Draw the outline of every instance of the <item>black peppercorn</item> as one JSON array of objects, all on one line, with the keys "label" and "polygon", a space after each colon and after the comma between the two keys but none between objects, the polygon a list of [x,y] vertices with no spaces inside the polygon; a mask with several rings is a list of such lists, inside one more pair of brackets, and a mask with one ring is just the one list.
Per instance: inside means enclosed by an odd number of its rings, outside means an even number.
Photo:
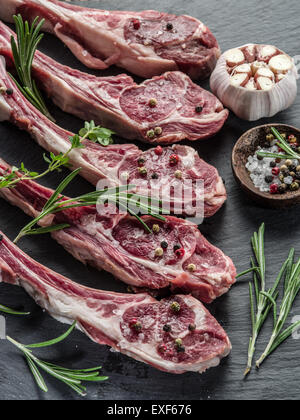
[{"label": "black peppercorn", "polygon": [[166,26],[167,30],[169,31],[173,29],[173,24],[169,22],[168,22]]},{"label": "black peppercorn", "polygon": [[166,323],[163,327],[163,330],[166,332],[170,332],[171,330],[171,326],[167,324]]},{"label": "black peppercorn", "polygon": [[196,325],[194,324],[189,324],[188,330],[189,328],[190,331],[194,331],[196,329]]},{"label": "black peppercorn", "polygon": [[173,248],[174,252],[181,248],[181,246],[176,244],[176,246],[175,244]]},{"label": "black peppercorn", "polygon": [[143,158],[139,158],[138,160],[138,164],[141,165],[143,165],[145,163],[145,159]]},{"label": "black peppercorn", "polygon": [[161,247],[164,249],[167,249],[168,247],[168,243],[166,241],[162,241],[161,243]]},{"label": "black peppercorn", "polygon": [[257,154],[257,158],[260,162],[261,161],[265,158],[262,156]]},{"label": "black peppercorn", "polygon": [[277,167],[276,166],[276,162],[275,161],[271,161],[270,163],[270,167],[273,168]]},{"label": "black peppercorn", "polygon": [[6,94],[8,95],[12,95],[13,93],[13,89],[10,88],[6,90]]},{"label": "black peppercorn", "polygon": [[159,177],[160,176],[156,173],[153,173],[151,176],[152,179],[158,179]]},{"label": "black peppercorn", "polygon": [[265,182],[270,183],[273,181],[273,177],[270,175],[269,175],[265,177]]},{"label": "black peppercorn", "polygon": [[201,113],[203,111],[203,107],[201,106],[196,106],[195,109],[196,114],[197,113]]},{"label": "black peppercorn", "polygon": [[284,177],[288,177],[289,175],[289,170],[283,170],[282,173],[284,176]]}]

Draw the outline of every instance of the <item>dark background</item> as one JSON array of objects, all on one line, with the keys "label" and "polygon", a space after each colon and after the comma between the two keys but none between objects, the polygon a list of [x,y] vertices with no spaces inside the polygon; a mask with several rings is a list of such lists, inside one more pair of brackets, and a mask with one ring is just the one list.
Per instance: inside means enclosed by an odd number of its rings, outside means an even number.
[{"label": "dark background", "polygon": [[[232,341],[233,349],[231,355],[219,366],[202,375],[191,373],[176,375],[164,373],[93,343],[77,331],[64,342],[52,348],[41,350],[38,354],[43,358],[74,368],[92,367],[101,364],[105,375],[111,378],[105,383],[88,386],[88,399],[176,400],[187,399],[299,399],[300,386],[299,341],[291,339],[266,361],[260,372],[254,371],[245,382],[242,378],[246,360],[250,327],[248,285],[246,279],[239,281],[228,294],[210,306],[210,310],[227,331]],[[225,127],[215,138],[193,144],[203,158],[217,167],[225,180],[228,193],[228,202],[214,217],[206,221],[200,228],[208,240],[220,248],[233,259],[238,271],[248,268],[251,251],[249,241],[251,235],[264,220],[267,226],[266,239],[266,251],[268,266],[268,281],[272,282],[291,246],[295,247],[299,256],[300,246],[299,206],[285,211],[267,210],[259,207],[246,198],[234,181],[230,165],[232,147],[243,132],[259,123],[244,122],[231,115]],[[213,0],[161,0],[152,2],[125,0],[72,2],[78,4],[105,9],[140,10],[152,8],[171,13],[192,15],[204,21],[216,36],[223,51],[249,42],[273,44],[293,56],[300,54],[299,36],[300,32],[299,14],[300,6],[299,0],[274,1],[242,0],[221,1]],[[51,378],[45,377],[50,389],[47,395],[39,391],[22,357],[10,343],[2,340],[0,356],[0,399],[80,399],[64,385]],[[38,261],[80,283],[109,290],[125,291],[125,287],[110,275],[81,265],[49,237],[45,236],[25,239],[20,242],[22,249]],[[67,327],[52,319],[33,303],[22,289],[1,284],[0,303],[32,312],[29,317],[19,317],[7,316],[7,334],[22,342],[29,343],[50,339],[62,333]],[[0,143],[1,157],[14,164],[24,161],[26,167],[39,171],[45,166],[41,158],[43,150],[34,143],[27,134],[6,123],[0,123]],[[29,220],[21,211],[0,200],[0,228],[12,239]],[[68,65],[87,71],[57,39],[47,34],[40,48],[54,58]],[[279,122],[299,126],[300,101],[299,96],[292,108],[270,120],[261,122]],[[60,126],[76,131],[82,126],[82,122],[50,106]],[[79,177],[67,192],[72,195],[91,190],[91,186]],[[270,333],[270,324],[263,331],[258,345],[257,356],[263,350]],[[43,181],[48,186],[55,187],[63,175],[55,175]],[[291,315],[300,315],[300,299],[297,300]],[[114,68],[100,74],[116,74],[121,70]]]}]

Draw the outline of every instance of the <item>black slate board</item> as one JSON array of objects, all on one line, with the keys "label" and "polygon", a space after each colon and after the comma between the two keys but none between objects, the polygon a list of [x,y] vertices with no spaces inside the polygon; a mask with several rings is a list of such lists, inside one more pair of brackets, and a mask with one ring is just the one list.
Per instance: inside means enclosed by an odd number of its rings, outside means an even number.
[{"label": "black slate board", "polygon": [[[202,376],[190,373],[178,376],[164,373],[93,343],[77,331],[66,341],[52,348],[41,351],[41,356],[71,367],[103,365],[103,372],[110,377],[108,382],[88,387],[88,399],[172,400],[231,399],[299,399],[300,384],[299,341],[290,339],[265,364],[260,372],[254,371],[246,381],[241,380],[245,363],[250,329],[248,287],[246,281],[240,281],[228,294],[210,306],[211,311],[226,329],[232,341],[233,351],[220,367],[210,370]],[[267,253],[270,281],[278,270],[290,247],[294,245],[299,256],[300,243],[299,207],[285,211],[265,210],[248,201],[234,181],[230,164],[232,147],[242,133],[257,124],[244,122],[231,115],[224,129],[213,139],[193,144],[203,158],[217,167],[225,179],[228,192],[228,202],[224,208],[200,227],[206,238],[232,257],[239,271],[248,268],[250,251],[249,238],[264,220],[267,226]],[[300,4],[298,0],[239,1],[195,0],[160,0],[151,2],[124,0],[103,0],[72,3],[105,9],[141,10],[151,8],[177,14],[189,14],[201,19],[210,27],[219,41],[223,51],[232,47],[251,42],[274,44],[292,56],[299,54],[299,22]],[[49,393],[44,394],[38,390],[20,354],[7,342],[1,340],[0,373],[0,399],[75,399],[79,398],[57,381],[47,378]],[[80,283],[109,290],[124,291],[125,287],[105,272],[99,273],[93,269],[84,267],[47,236],[22,240],[20,244],[23,250],[40,262]],[[0,303],[32,312],[29,317],[7,317],[7,329],[10,336],[27,343],[49,339],[65,331],[65,326],[52,319],[38,308],[22,289],[6,285],[1,285]],[[0,144],[1,156],[9,162],[16,164],[23,160],[27,166],[37,170],[42,168],[41,155],[43,151],[24,133],[7,123],[0,123]],[[22,212],[0,200],[0,227],[11,239],[28,220]],[[42,50],[67,65],[87,71],[59,41],[47,35],[42,44]],[[292,108],[270,120],[299,126],[300,96]],[[59,125],[75,131],[81,127],[81,121],[52,108]],[[79,178],[75,186],[69,188],[69,195],[90,190],[90,185]],[[270,330],[266,328],[259,342],[258,353],[263,349]],[[45,180],[45,185],[55,187],[61,176],[54,176]],[[292,315],[300,314],[300,303],[299,298]],[[102,74],[117,74],[119,69],[114,68]]]}]

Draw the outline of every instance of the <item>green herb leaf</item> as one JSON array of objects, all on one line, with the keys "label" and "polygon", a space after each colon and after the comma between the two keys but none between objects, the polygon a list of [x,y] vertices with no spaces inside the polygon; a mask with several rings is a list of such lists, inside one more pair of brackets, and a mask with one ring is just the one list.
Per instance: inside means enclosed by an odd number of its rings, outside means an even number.
[{"label": "green herb leaf", "polygon": [[[151,205],[143,204],[150,201],[148,197],[130,193],[123,193],[127,190],[135,187],[134,185],[124,186],[92,192],[78,197],[66,199],[62,194],[64,190],[79,172],[81,168],[79,168],[67,176],[61,183],[47,202],[39,215],[25,226],[18,234],[14,241],[15,243],[21,238],[27,235],[35,235],[55,231],[69,227],[69,224],[60,224],[47,227],[35,228],[35,225],[39,223],[43,218],[51,214],[55,214],[62,211],[72,208],[87,206],[96,206],[100,197],[104,205],[107,202],[113,203],[120,208],[125,210],[139,221],[148,233],[152,233],[151,230],[139,215],[130,208],[130,204],[134,205],[146,214],[165,222],[166,218],[160,215],[161,207],[155,207]],[[159,204],[160,200],[156,200]]]},{"label": "green herb leaf", "polygon": [[70,227],[70,225],[68,224],[59,224],[57,225],[53,225],[45,227],[35,228],[37,229],[32,229],[26,233],[28,234],[26,235],[36,235],[49,233],[60,230]]},{"label": "green herb leaf", "polygon": [[285,153],[282,154],[278,153],[273,153],[257,151],[257,155],[261,157],[271,158],[290,159],[295,159],[300,160],[300,154],[296,153],[291,147],[289,143],[282,137],[278,131],[278,130],[273,127],[271,127],[271,131],[275,136],[278,141],[277,146],[279,146]]},{"label": "green herb leaf", "polygon": [[101,367],[97,367],[88,369],[78,369],[80,370],[66,368],[47,362],[41,360],[34,355],[30,349],[37,348],[42,348],[54,345],[64,340],[69,336],[76,326],[76,322],[74,322],[70,328],[63,334],[59,337],[51,340],[40,343],[28,345],[24,345],[9,337],[6,338],[23,353],[25,357],[31,372],[39,388],[47,393],[48,389],[43,377],[40,372],[40,369],[62,382],[79,394],[83,396],[86,394],[86,388],[82,385],[82,381],[87,382],[99,382],[107,380],[108,376],[99,376]]},{"label": "green herb leaf", "polygon": [[26,360],[31,371],[38,386],[42,391],[47,392],[48,392],[48,389],[44,380],[38,369],[34,363],[30,358],[28,355],[25,355]]},{"label": "green herb leaf", "polygon": [[59,185],[49,200],[48,200],[43,209],[44,211],[48,209],[56,202],[60,195],[63,191],[69,184],[77,175],[80,172],[81,168],[78,168],[68,175]]},{"label": "green herb leaf", "polygon": [[300,290],[300,257],[295,264],[294,261],[294,249],[292,249],[286,262],[286,269],[285,288],[278,315],[274,315],[274,327],[269,342],[264,351],[256,363],[256,367],[260,367],[267,357],[284,341],[292,334],[295,329],[299,327],[300,323],[296,323],[286,329],[282,332],[283,329],[294,302]]},{"label": "green herb leaf", "polygon": [[74,321],[70,328],[63,334],[57,338],[47,341],[44,342],[27,345],[24,346],[27,348],[35,348],[48,347],[57,344],[62,341],[64,340],[72,333],[76,326],[76,321]]},{"label": "green herb leaf", "polygon": [[[245,372],[245,376],[251,371],[256,342],[260,331],[271,310],[273,309],[273,328],[270,340],[265,350],[256,363],[258,368],[268,356],[300,326],[300,321],[282,331],[295,299],[300,290],[300,258],[294,263],[295,251],[292,247],[289,253],[288,257],[283,264],[277,277],[271,289],[266,290],[266,266],[264,248],[264,224],[262,224],[258,232],[255,232],[251,240],[254,255],[256,262],[251,258],[252,268],[241,273],[241,276],[253,271],[256,302],[255,305],[252,285],[250,282],[250,300],[252,327],[252,334],[249,341],[248,356],[248,362]],[[284,294],[279,309],[279,313],[277,313],[278,306],[277,301],[279,294],[278,287],[282,279],[284,279]]]},{"label": "green herb leaf", "polygon": [[16,311],[12,309],[0,304],[0,312],[1,312],[13,315],[23,315],[21,316],[25,315],[29,315],[31,313],[27,312],[22,312]]},{"label": "green herb leaf", "polygon": [[15,66],[19,80],[18,82],[11,74],[10,76],[24,96],[41,112],[50,119],[54,121],[46,106],[41,94],[37,88],[35,81],[32,78],[32,65],[35,53],[38,46],[44,35],[39,33],[45,20],[43,18],[38,24],[39,17],[36,17],[30,28],[27,20],[24,24],[23,17],[19,14],[18,16],[14,15],[13,17],[16,28],[17,40],[15,40],[14,36],[11,36],[11,45]]}]

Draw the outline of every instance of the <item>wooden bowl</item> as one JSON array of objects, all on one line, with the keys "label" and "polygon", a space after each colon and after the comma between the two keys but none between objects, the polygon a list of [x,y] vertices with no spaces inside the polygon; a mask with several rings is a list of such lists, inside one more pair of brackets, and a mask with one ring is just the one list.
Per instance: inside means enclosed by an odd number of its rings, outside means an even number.
[{"label": "wooden bowl", "polygon": [[237,142],[233,150],[232,157],[232,164],[233,172],[238,183],[250,198],[260,204],[266,207],[277,208],[285,208],[300,203],[300,190],[295,192],[289,191],[284,194],[273,194],[262,192],[254,186],[249,173],[245,166],[249,156],[254,154],[258,146],[262,146],[266,139],[266,135],[270,133],[271,126],[275,128],[280,132],[284,132],[288,135],[293,134],[300,138],[300,130],[292,126],[281,124],[267,124],[265,125],[256,127],[243,134]]}]

